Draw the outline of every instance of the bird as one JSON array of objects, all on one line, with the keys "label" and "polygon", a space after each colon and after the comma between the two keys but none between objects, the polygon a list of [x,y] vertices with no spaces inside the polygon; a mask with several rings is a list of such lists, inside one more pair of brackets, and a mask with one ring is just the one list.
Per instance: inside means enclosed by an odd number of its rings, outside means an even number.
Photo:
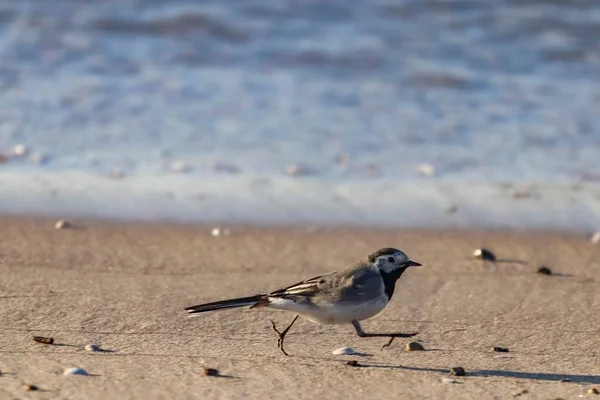
[{"label": "bird", "polygon": [[352,324],[358,336],[362,338],[371,337],[386,337],[391,339],[381,349],[388,347],[396,337],[409,338],[419,333],[366,333],[359,322],[368,319],[380,313],[389,303],[395,291],[396,282],[409,267],[421,266],[422,264],[412,260],[403,252],[394,248],[386,247],[369,254],[365,260],[356,262],[342,269],[301,281],[286,287],[271,292],[201,304],[185,308],[189,317],[195,317],[206,312],[244,307],[252,309],[267,308],[295,312],[296,316],[284,330],[280,331],[271,319],[272,329],[278,334],[278,348],[287,356],[288,354],[283,346],[285,337],[300,315],[315,323],[323,325],[334,324]]}]

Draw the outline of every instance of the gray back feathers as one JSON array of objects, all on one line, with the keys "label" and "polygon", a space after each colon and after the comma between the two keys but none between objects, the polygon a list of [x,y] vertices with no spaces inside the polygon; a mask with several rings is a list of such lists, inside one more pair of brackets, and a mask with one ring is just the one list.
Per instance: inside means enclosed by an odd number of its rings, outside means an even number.
[{"label": "gray back feathers", "polygon": [[380,296],[384,291],[384,284],[381,276],[376,268],[369,263],[360,262],[352,265],[344,269],[303,281],[289,287],[270,293],[269,296],[287,297],[306,297],[311,298],[311,302],[316,303],[323,301],[333,301],[346,302],[366,301]]}]

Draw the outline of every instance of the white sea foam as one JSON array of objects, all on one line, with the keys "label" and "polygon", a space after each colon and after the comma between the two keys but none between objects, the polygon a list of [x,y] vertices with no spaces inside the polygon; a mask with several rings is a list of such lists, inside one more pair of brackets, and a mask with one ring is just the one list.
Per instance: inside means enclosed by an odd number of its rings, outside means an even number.
[{"label": "white sea foam", "polygon": [[567,183],[506,184],[427,181],[399,182],[390,180],[330,181],[312,178],[286,177],[232,176],[166,175],[160,179],[155,176],[132,176],[117,180],[84,172],[20,172],[0,172],[0,212],[6,214],[23,214],[53,216],[107,218],[133,220],[169,220],[183,222],[230,222],[266,224],[333,224],[366,226],[531,228],[592,231],[600,227],[600,183],[575,184]]}]

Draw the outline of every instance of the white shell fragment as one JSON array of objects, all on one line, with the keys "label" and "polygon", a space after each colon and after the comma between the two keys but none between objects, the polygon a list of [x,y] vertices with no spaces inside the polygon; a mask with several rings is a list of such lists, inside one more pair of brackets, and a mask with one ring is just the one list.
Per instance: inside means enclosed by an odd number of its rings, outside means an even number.
[{"label": "white shell fragment", "polygon": [[420,175],[424,176],[431,177],[435,176],[436,173],[435,166],[431,164],[423,164],[419,166],[418,170]]},{"label": "white shell fragment", "polygon": [[598,244],[600,244],[600,231],[593,234],[590,239],[590,242],[595,245]]},{"label": "white shell fragment", "polygon": [[177,173],[181,173],[189,171],[190,168],[189,165],[182,161],[173,161],[175,162],[171,163],[170,168],[171,172]]},{"label": "white shell fragment", "polygon": [[350,347],[342,347],[333,351],[332,354],[337,355],[352,355],[356,354],[355,350]]},{"label": "white shell fragment", "polygon": [[63,375],[68,376],[80,375],[83,376],[88,376],[88,372],[85,370],[81,368],[77,367],[73,367],[71,368],[67,368],[63,373]]},{"label": "white shell fragment", "polygon": [[63,229],[67,229],[72,227],[72,224],[69,222],[65,220],[60,220],[55,223],[55,229],[59,230]]},{"label": "white shell fragment", "polygon": [[451,378],[442,378],[442,383],[449,384],[455,384],[460,382],[456,380]]},{"label": "white shell fragment", "polygon": [[100,346],[95,344],[88,344],[84,347],[86,351],[93,352],[97,352],[101,350]]},{"label": "white shell fragment", "polygon": [[212,236],[219,236],[224,235],[222,236],[227,236],[230,234],[230,230],[228,229],[223,229],[216,227],[211,231]]},{"label": "white shell fragment", "polygon": [[29,151],[28,147],[22,144],[17,144],[13,149],[14,156],[15,155],[21,157],[26,156],[29,152]]}]

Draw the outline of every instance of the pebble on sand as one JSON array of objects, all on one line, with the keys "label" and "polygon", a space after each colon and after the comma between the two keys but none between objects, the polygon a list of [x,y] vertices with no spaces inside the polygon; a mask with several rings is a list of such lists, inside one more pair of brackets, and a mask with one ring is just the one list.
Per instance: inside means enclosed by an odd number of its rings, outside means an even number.
[{"label": "pebble on sand", "polygon": [[450,371],[450,375],[457,376],[465,376],[466,374],[466,372],[464,368],[459,366],[457,367],[453,367]]},{"label": "pebble on sand", "polygon": [[342,347],[333,351],[332,354],[337,355],[352,355],[356,354],[355,350],[350,347]]},{"label": "pebble on sand", "polygon": [[600,231],[599,232],[595,232],[592,236],[591,235],[590,242],[595,245],[600,244]]},{"label": "pebble on sand", "polygon": [[423,345],[417,342],[410,342],[406,344],[405,349],[407,351],[424,351],[425,349]]},{"label": "pebble on sand", "polygon": [[552,275],[552,273],[551,269],[545,266],[540,266],[537,270],[536,272],[539,274],[548,275]]},{"label": "pebble on sand", "polygon": [[351,360],[347,362],[346,365],[354,367],[358,367],[359,365],[358,361],[354,360]]},{"label": "pebble on sand", "polygon": [[60,220],[55,223],[55,229],[59,230],[63,229],[67,229],[72,227],[73,225],[69,222],[65,220]]},{"label": "pebble on sand", "polygon": [[219,375],[219,371],[217,369],[209,368],[204,368],[203,373],[206,376],[217,376]]},{"label": "pebble on sand", "polygon": [[29,384],[27,384],[23,386],[23,389],[26,391],[38,391],[39,389],[40,388],[35,385]]},{"label": "pebble on sand", "polygon": [[473,256],[477,259],[480,259],[486,261],[490,261],[494,262],[496,261],[496,257],[494,253],[488,249],[482,248],[478,249],[477,249],[473,252]]},{"label": "pebble on sand", "polygon": [[597,395],[600,394],[600,392],[597,388],[593,387],[592,387],[588,389],[587,393],[589,394],[593,394]]},{"label": "pebble on sand", "polygon": [[493,351],[498,352],[509,352],[509,349],[508,348],[500,347],[493,347]]},{"label": "pebble on sand", "polygon": [[68,376],[72,376],[76,375],[87,376],[88,374],[89,373],[85,370],[81,368],[77,367],[73,367],[71,368],[67,368],[63,373],[63,375]]},{"label": "pebble on sand", "polygon": [[99,345],[93,344],[88,344],[83,348],[87,351],[92,352],[97,352],[101,351],[101,349]]}]

